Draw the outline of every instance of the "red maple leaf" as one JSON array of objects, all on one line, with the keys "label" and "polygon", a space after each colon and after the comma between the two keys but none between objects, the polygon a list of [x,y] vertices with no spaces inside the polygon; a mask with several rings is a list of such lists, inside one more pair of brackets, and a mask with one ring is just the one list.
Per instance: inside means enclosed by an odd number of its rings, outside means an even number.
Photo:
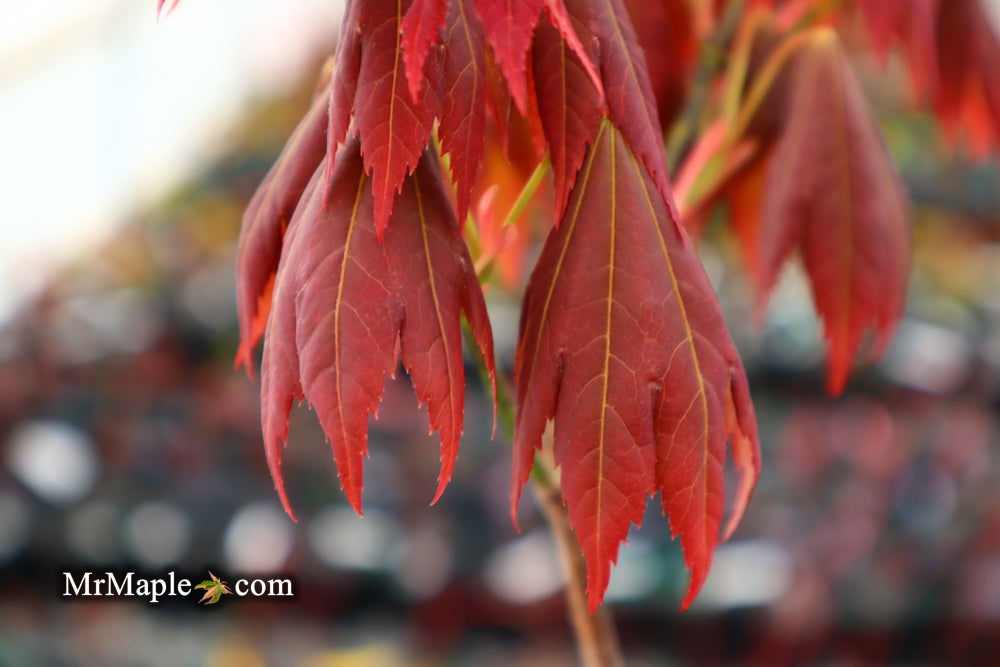
[{"label": "red maple leaf", "polygon": [[456,186],[456,207],[459,221],[465,223],[470,199],[483,158],[484,142],[486,134],[486,111],[488,90],[490,85],[482,26],[472,10],[471,0],[452,0],[447,20],[445,39],[443,99],[439,129],[443,153],[449,156],[452,177]]},{"label": "red maple leaf", "polygon": [[466,315],[492,375],[492,339],[482,294],[439,175],[434,153],[426,153],[415,173],[405,180],[392,225],[379,240],[375,222],[375,206],[360,157],[360,140],[351,140],[338,153],[325,208],[322,166],[317,170],[288,232],[274,289],[273,306],[265,340],[262,379],[262,423],[269,467],[286,510],[292,514],[280,471],[281,445],[287,438],[289,412],[294,401],[304,399],[315,409],[332,447],[343,489],[353,508],[361,512],[362,460],[367,452],[368,415],[377,412],[386,375],[394,375],[400,352],[421,402],[427,402],[431,429],[440,430],[442,462],[435,502],[450,479],[462,430],[464,383],[460,315]]},{"label": "red maple leaf", "polygon": [[905,194],[858,85],[832,31],[820,30],[810,39],[796,61],[787,125],[776,147],[767,184],[759,244],[759,300],[762,304],[778,277],[781,266],[793,250],[800,248],[812,284],[815,303],[824,323],[829,347],[829,391],[841,392],[865,329],[872,325],[877,330],[876,353],[888,343],[902,309],[908,270],[908,214]]},{"label": "red maple leaf", "polygon": [[587,558],[589,607],[594,610],[604,595],[611,566],[631,524],[642,521],[647,496],[659,491],[674,534],[679,535],[692,578],[683,606],[688,607],[706,578],[722,522],[726,441],[730,437],[741,482],[726,534],[737,524],[760,469],[755,420],[741,362],[730,340],[714,294],[694,252],[685,246],[652,177],[613,122],[604,118],[576,182],[561,226],[550,235],[534,272],[524,302],[516,369],[517,387],[513,501],[515,510],[548,419],[554,419],[554,454],[571,523]]},{"label": "red maple leaf", "polygon": [[[541,125],[550,151],[553,168],[555,195],[555,220],[557,224],[562,215],[576,175],[583,161],[587,144],[595,135],[604,105],[598,90],[592,83],[582,61],[571,50],[566,41],[554,27],[542,25],[537,29],[533,52],[533,70],[535,83],[546,92],[538,99],[538,108]],[[589,33],[589,27],[581,23],[575,32],[583,36],[583,43],[596,60],[597,44]]]},{"label": "red maple leaf", "polygon": [[323,161],[325,153],[325,132],[327,125],[327,102],[324,96],[319,96],[293,133],[275,164],[268,173],[252,198],[244,215],[237,250],[237,271],[240,277],[237,293],[241,340],[236,360],[237,365],[244,365],[249,373],[253,373],[252,352],[263,334],[269,311],[275,273],[278,267],[284,234],[307,185],[315,170]]},{"label": "red maple leaf", "polygon": [[430,49],[438,40],[448,12],[448,0],[413,0],[403,19],[401,26],[403,53],[409,90],[413,101],[417,103],[420,90],[424,82],[424,66]]}]

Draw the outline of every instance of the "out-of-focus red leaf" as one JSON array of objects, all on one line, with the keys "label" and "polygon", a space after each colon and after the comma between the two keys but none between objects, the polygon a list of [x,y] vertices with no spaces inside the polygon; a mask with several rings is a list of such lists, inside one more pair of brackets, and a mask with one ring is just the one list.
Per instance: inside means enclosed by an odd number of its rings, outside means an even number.
[{"label": "out-of-focus red leaf", "polygon": [[445,24],[449,0],[413,0],[402,21],[402,43],[408,86],[412,99],[416,102],[424,80],[424,66],[431,46],[438,42],[441,30]]},{"label": "out-of-focus red leaf", "polygon": [[873,50],[884,62],[897,39],[903,42],[914,87],[919,95],[933,97],[937,94],[938,60],[938,50],[935,41],[935,29],[938,0],[857,0]]},{"label": "out-of-focus red leaf", "polygon": [[253,371],[252,352],[263,334],[269,311],[274,277],[281,253],[282,240],[293,213],[310,179],[325,155],[325,133],[327,126],[327,99],[321,95],[314,102],[308,113],[299,124],[278,159],[254,194],[244,215],[237,251],[237,271],[239,278],[237,297],[241,339],[236,361],[237,365],[244,365],[251,375]]},{"label": "out-of-focus red leaf", "polygon": [[812,284],[815,303],[824,322],[829,348],[829,390],[836,394],[842,389],[864,332],[871,325],[877,330],[876,353],[888,342],[900,314],[905,294],[908,259],[908,214],[905,194],[858,85],[832,31],[822,30],[812,37],[797,60],[787,126],[775,150],[767,187],[759,249],[760,268],[759,301],[763,304],[785,260],[797,246],[801,249]]},{"label": "out-of-focus red leaf", "polygon": [[177,6],[181,0],[157,0],[157,14],[161,15],[165,6],[169,3],[169,7],[166,9],[167,14],[171,13]]},{"label": "out-of-focus red leaf", "polygon": [[[583,161],[587,144],[596,134],[603,106],[599,93],[590,80],[581,60],[572,52],[557,28],[542,24],[537,28],[533,48],[533,69],[536,86],[545,92],[538,99],[539,116],[551,156],[555,193],[555,221],[561,218],[577,173]],[[587,26],[577,21],[576,32],[588,47],[592,58],[596,61],[596,43],[589,34]]]},{"label": "out-of-focus red leaf", "polygon": [[995,74],[1000,64],[1000,39],[982,0],[858,0],[872,46],[883,58],[895,42],[901,42],[908,62],[915,90],[922,99],[931,101],[951,139],[962,137],[975,157],[984,158],[1000,141],[1000,78]]},{"label": "out-of-focus red leaf", "polygon": [[374,221],[374,203],[360,157],[360,140],[354,139],[340,150],[328,195],[329,208],[323,208],[323,170],[318,168],[288,232],[274,289],[274,304],[265,339],[262,385],[262,420],[268,463],[285,508],[292,514],[280,472],[281,444],[287,439],[289,412],[295,400],[305,399],[316,411],[334,452],[342,487],[352,507],[361,512],[362,460],[367,452],[367,418],[380,404],[385,376],[394,374],[400,351],[421,402],[427,402],[431,429],[440,431],[442,462],[435,502],[451,477],[463,424],[464,371],[459,314],[466,315],[492,375],[493,371],[492,339],[481,291],[438,172],[437,157],[428,151],[413,175],[405,179],[392,224],[379,242]]},{"label": "out-of-focus red leaf", "polygon": [[759,244],[761,236],[761,215],[768,186],[768,178],[771,171],[771,161],[774,150],[773,146],[767,146],[757,158],[745,165],[724,187],[724,196],[728,203],[728,211],[732,227],[741,247],[747,271],[757,284],[761,282],[761,270],[759,252]]},{"label": "out-of-focus red leaf", "polygon": [[445,39],[443,103],[439,129],[443,152],[449,154],[452,177],[456,186],[458,220],[464,223],[473,189],[483,156],[484,139],[486,132],[486,105],[489,84],[482,27],[472,9],[471,0],[452,0],[448,16]]},{"label": "out-of-focus red leaf", "polygon": [[912,4],[912,0],[858,0],[858,5],[865,22],[866,27],[871,45],[876,54],[882,59],[886,58],[897,36],[896,32],[903,21],[906,13],[906,5]]},{"label": "out-of-focus red leaf", "polygon": [[940,70],[935,108],[952,135],[963,133],[976,157],[984,157],[991,148],[1000,144],[1000,40],[982,2],[978,0],[951,0],[941,3],[937,16],[937,42]]},{"label": "out-of-focus red leaf", "polygon": [[685,0],[624,0],[645,55],[653,92],[656,100],[660,123],[666,128],[674,121],[684,102],[698,51],[698,41],[691,4]]},{"label": "out-of-focus red leaf", "polygon": [[524,304],[516,366],[518,411],[514,438],[513,501],[515,510],[548,419],[555,419],[554,453],[571,522],[587,559],[589,608],[595,609],[603,597],[610,571],[631,524],[641,521],[647,496],[660,490],[673,532],[680,537],[692,579],[683,604],[687,608],[705,580],[720,533],[724,502],[724,463],[728,437],[741,480],[725,535],[732,531],[744,510],[760,468],[756,426],[743,368],[730,339],[710,284],[694,251],[684,245],[678,228],[647,170],[613,122],[604,119],[576,182],[561,226],[551,233],[531,279]]}]

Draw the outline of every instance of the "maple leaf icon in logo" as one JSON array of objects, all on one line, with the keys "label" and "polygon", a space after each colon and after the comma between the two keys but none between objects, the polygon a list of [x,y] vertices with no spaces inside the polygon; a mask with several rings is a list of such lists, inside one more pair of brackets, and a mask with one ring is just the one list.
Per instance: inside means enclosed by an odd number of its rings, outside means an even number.
[{"label": "maple leaf icon in logo", "polygon": [[199,602],[205,604],[214,604],[218,602],[223,594],[233,594],[226,582],[222,581],[209,570],[210,579],[200,582],[194,589],[205,589],[205,593]]}]

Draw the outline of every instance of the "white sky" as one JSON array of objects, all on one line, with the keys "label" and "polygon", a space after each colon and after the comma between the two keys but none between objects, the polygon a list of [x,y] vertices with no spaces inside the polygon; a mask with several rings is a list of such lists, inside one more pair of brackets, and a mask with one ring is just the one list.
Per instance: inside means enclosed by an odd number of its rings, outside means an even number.
[{"label": "white sky", "polygon": [[251,97],[288,88],[304,73],[306,60],[321,49],[332,48],[341,9],[339,0],[183,0],[173,14],[156,21],[155,0],[0,0],[0,322],[22,298],[42,285],[54,267],[100,242],[131,212],[155,200],[214,155],[227,131]]}]

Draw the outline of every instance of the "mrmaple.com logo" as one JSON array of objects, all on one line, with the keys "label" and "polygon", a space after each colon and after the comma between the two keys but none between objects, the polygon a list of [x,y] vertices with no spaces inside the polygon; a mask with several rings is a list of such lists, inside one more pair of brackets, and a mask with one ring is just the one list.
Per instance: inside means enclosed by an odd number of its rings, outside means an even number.
[{"label": "mrmaple.com logo", "polygon": [[61,597],[76,598],[134,598],[143,599],[151,604],[156,604],[165,598],[188,597],[194,593],[200,597],[199,602],[205,604],[215,604],[225,596],[264,598],[262,597],[290,597],[294,596],[292,580],[288,578],[239,578],[231,585],[210,571],[209,577],[195,584],[192,579],[181,577],[171,571],[160,577],[143,577],[134,572],[118,572],[108,571],[103,573],[83,572],[62,572],[64,589]]}]

